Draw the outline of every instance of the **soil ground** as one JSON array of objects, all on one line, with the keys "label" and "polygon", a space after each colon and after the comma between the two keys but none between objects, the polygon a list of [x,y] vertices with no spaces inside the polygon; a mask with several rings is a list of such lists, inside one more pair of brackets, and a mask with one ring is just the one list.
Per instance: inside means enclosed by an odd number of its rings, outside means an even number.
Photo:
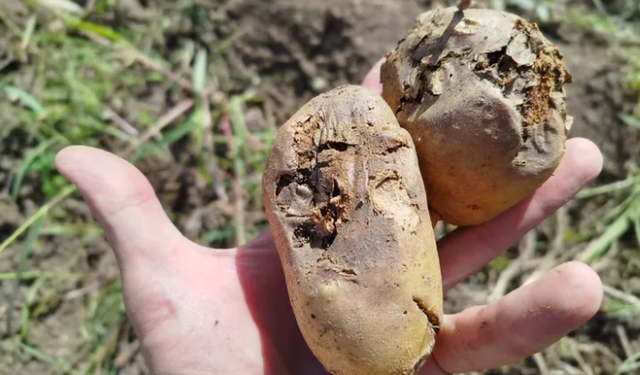
[{"label": "soil ground", "polygon": [[[220,0],[204,1],[119,0],[113,1],[74,1],[82,9],[94,4],[85,20],[125,35],[133,45],[163,61],[168,70],[188,79],[198,49],[208,52],[206,80],[215,87],[212,103],[214,124],[199,134],[185,117],[161,131],[167,142],[156,136],[150,137],[157,147],[139,157],[138,166],[147,174],[173,221],[192,239],[211,246],[232,247],[238,238],[251,238],[266,226],[259,192],[260,172],[274,129],[312,96],[343,83],[360,83],[370,68],[405,35],[419,13],[439,4],[425,0],[303,0]],[[165,71],[149,64],[123,64],[101,48],[111,36],[89,37],[81,30],[70,30],[47,8],[32,10],[21,0],[3,0],[0,23],[0,87],[7,85],[32,93],[37,103],[18,105],[10,91],[0,92],[0,242],[4,241],[41,207],[57,197],[65,183],[52,169],[53,152],[63,144],[42,145],[61,133],[71,142],[95,145],[118,153],[130,147],[130,140],[152,126],[168,110],[184,104],[186,93],[167,83]],[[74,194],[58,203],[43,221],[37,221],[38,240],[30,240],[30,229],[0,254],[0,373],[8,375],[86,373],[137,375],[147,373],[121,305],[119,276],[113,255],[82,200]],[[605,157],[604,169],[595,186],[625,180],[640,160],[640,131],[624,122],[619,115],[638,112],[639,95],[627,78],[635,66],[620,51],[635,44],[600,28],[601,13],[591,0],[558,1],[546,7],[559,16],[558,22],[541,22],[541,28],[562,50],[575,82],[568,87],[569,111],[575,120],[570,136],[588,137],[599,145]],[[536,357],[484,374],[614,374],[624,366],[623,360],[640,351],[640,250],[632,230],[624,230],[593,264],[609,289],[601,312],[590,322]],[[485,302],[528,246],[538,246],[533,257],[507,280],[507,292],[521,284],[535,271],[574,258],[616,222],[604,219],[626,198],[625,189],[616,193],[575,200],[502,256],[446,296],[447,313]],[[245,163],[243,220],[246,232],[239,237],[233,223],[237,216],[233,186],[238,179],[228,118],[241,115],[250,134],[241,147],[253,155]],[[640,9],[623,0],[607,3],[606,13],[613,15],[631,11],[624,25],[640,25]],[[33,47],[21,47],[21,38],[32,14],[37,14]],[[215,105],[233,97],[243,97],[239,113],[218,111]],[[38,119],[37,102],[46,103],[59,118]],[[512,6],[509,10],[532,18],[542,13]],[[90,66],[69,60],[83,58],[94,59]],[[113,137],[116,122],[127,136]],[[127,123],[144,130],[127,133]],[[209,146],[198,146],[201,138],[213,140]],[[47,50],[47,43],[55,44],[58,50]],[[122,121],[106,114],[116,112]]]}]

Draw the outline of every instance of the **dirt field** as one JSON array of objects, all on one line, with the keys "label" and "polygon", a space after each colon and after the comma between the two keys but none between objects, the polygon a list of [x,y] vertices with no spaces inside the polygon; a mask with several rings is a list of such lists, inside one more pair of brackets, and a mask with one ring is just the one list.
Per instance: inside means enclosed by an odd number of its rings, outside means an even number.
[{"label": "dirt field", "polygon": [[[370,68],[409,30],[418,14],[438,4],[427,0],[273,0],[214,0],[164,1],[158,0],[72,1],[84,14],[85,25],[62,17],[67,12],[41,7],[32,10],[22,0],[2,0],[0,14],[0,247],[0,374],[146,374],[133,332],[125,319],[115,258],[84,203],[52,166],[56,151],[67,144],[89,144],[131,157],[148,176],[174,222],[189,238],[214,247],[230,247],[255,237],[266,225],[260,194],[261,169],[275,131],[300,105],[315,95],[343,83],[360,83]],[[598,256],[589,259],[608,289],[601,312],[589,323],[538,356],[485,374],[606,374],[640,372],[640,358],[623,362],[640,351],[640,232],[636,233],[631,219],[624,221],[634,198],[640,213],[640,175],[634,168],[640,160],[640,43],[623,28],[640,29],[640,5],[622,0],[607,2],[605,12],[592,0],[540,1],[533,11],[513,6],[507,9],[533,19],[548,12],[555,18],[539,25],[562,50],[575,83],[568,87],[569,113],[576,118],[570,135],[590,138],[599,145],[605,157],[604,171],[593,186],[625,181],[620,189],[575,200],[529,235],[537,250],[525,264],[519,256],[528,242],[523,241],[446,296],[447,313],[486,301],[500,282],[514,289],[534,273],[595,249]],[[202,79],[210,94],[211,124],[201,123],[194,117],[193,93],[184,88]],[[237,117],[242,118],[248,132],[236,132]],[[172,112],[176,115],[156,132],[160,120]]]}]

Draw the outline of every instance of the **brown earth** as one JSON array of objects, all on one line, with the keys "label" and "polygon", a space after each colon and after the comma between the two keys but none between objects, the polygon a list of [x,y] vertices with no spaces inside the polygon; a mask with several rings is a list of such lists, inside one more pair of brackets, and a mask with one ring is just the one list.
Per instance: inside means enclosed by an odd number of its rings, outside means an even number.
[{"label": "brown earth", "polygon": [[[416,15],[433,5],[430,0],[344,0],[314,1],[276,0],[192,1],[192,12],[184,16],[180,2],[120,0],[116,11],[100,17],[94,21],[140,27],[152,22],[159,14],[176,14],[169,26],[157,32],[154,48],[178,65],[180,49],[190,41],[213,50],[228,41],[221,55],[226,64],[208,72],[217,79],[221,91],[233,94],[252,87],[265,98],[264,103],[247,109],[245,114],[249,127],[263,128],[267,118],[281,125],[300,105],[319,93],[343,83],[360,83],[368,71],[411,28]],[[599,145],[605,157],[604,172],[597,182],[607,182],[623,178],[630,161],[640,162],[640,134],[621,123],[617,116],[621,111],[632,111],[638,100],[620,82],[625,63],[617,58],[607,41],[578,30],[548,27],[544,30],[562,50],[574,79],[568,90],[568,110],[576,119],[570,136],[588,137]],[[103,238],[99,235],[74,237],[42,236],[24,269],[58,270],[73,264],[72,272],[84,272],[91,276],[80,280],[59,280],[40,289],[38,296],[52,299],[31,329],[28,338],[50,357],[65,357],[71,364],[86,355],[81,343],[84,334],[77,324],[86,318],[83,295],[101,292],[113,287],[118,274],[114,258]],[[220,227],[232,220],[234,210],[197,177],[193,166],[157,162],[140,166],[149,176],[166,206],[172,208],[175,220],[183,230],[198,233]],[[0,136],[0,241],[11,233],[44,202],[33,186],[26,185],[17,204],[7,195],[12,174],[34,141],[11,127],[11,119],[3,119]],[[583,357],[595,374],[613,374],[616,363],[612,357],[625,357],[619,338],[618,326],[625,329],[635,353],[640,351],[640,318],[616,318],[600,313],[594,320],[570,335],[583,345]],[[610,262],[598,270],[606,284],[631,294],[640,295],[640,261],[631,241],[620,243]],[[495,271],[487,269],[446,295],[446,312],[454,312],[473,304],[485,303],[497,278]],[[132,375],[146,373],[132,333],[125,326],[120,343],[120,374]],[[59,368],[25,355],[11,357],[1,372],[8,375],[63,373]],[[82,201],[72,199],[64,202],[51,213],[54,218],[79,223],[94,223]],[[173,98],[159,97],[152,87],[141,87],[136,102],[126,106],[133,112],[138,105],[154,108],[153,113],[161,114]],[[14,283],[2,281],[0,285],[0,357],[12,344],[2,306],[12,292]],[[540,374],[533,358],[510,367],[489,371],[484,374]],[[17,267],[21,246],[15,245],[0,255],[0,271],[9,272]],[[568,209],[570,225],[578,225],[598,207],[572,204]],[[551,368],[560,360],[580,368],[575,359],[556,346],[544,352]],[[265,220],[259,201],[249,203],[248,225],[264,225]],[[550,243],[558,220],[556,216],[540,228],[540,237]],[[18,300],[24,300],[34,283],[25,280],[18,289]],[[11,311],[14,322],[19,322],[19,305]],[[105,309],[117,316],[120,306],[114,305]],[[519,251],[515,247],[505,254],[514,259]],[[8,104],[0,102],[0,112],[9,113]],[[14,324],[11,334],[16,332],[20,325]],[[195,210],[200,215],[193,225]],[[0,37],[0,63],[3,57]]]}]

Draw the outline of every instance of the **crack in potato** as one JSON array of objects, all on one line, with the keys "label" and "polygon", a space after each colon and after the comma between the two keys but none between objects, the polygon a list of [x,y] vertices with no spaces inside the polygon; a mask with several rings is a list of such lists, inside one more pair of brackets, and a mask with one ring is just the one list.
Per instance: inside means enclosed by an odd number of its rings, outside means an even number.
[{"label": "crack in potato", "polygon": [[312,196],[306,207],[300,207],[305,213],[297,216],[306,219],[293,231],[294,239],[298,247],[302,247],[304,243],[310,243],[313,248],[327,249],[333,242],[337,234],[337,226],[343,219],[345,212],[344,203],[337,180],[332,180],[331,196],[328,202],[320,203],[326,199],[322,186],[318,186],[323,182],[319,176],[322,168],[330,166],[330,162],[319,162],[319,156],[324,152],[333,150],[339,152],[344,152],[354,145],[343,142],[330,141],[319,144],[320,125],[324,120],[319,113],[299,123],[294,132],[294,145],[297,155],[296,164],[298,168],[293,171],[294,176],[289,175],[281,176],[279,180],[276,195],[280,194],[284,188],[292,184],[303,185],[311,192]]},{"label": "crack in potato", "polygon": [[437,314],[435,313],[429,308],[427,303],[419,297],[415,296],[414,295],[413,300],[418,307],[426,317],[434,331],[437,333],[439,332],[441,328],[439,319]]},{"label": "crack in potato", "polygon": [[[460,51],[450,50],[441,57],[445,43],[449,38],[448,33],[454,33],[454,28],[450,26],[443,34],[442,39],[439,43],[429,42],[430,33],[426,33],[422,40],[412,49],[410,62],[417,70],[417,85],[405,85],[403,94],[396,109],[396,114],[403,111],[406,103],[422,103],[426,93],[436,97],[442,94],[442,81],[446,79],[442,70],[446,63],[459,63],[467,65],[478,77],[488,80],[501,90],[505,98],[519,96],[522,103],[515,106],[523,117],[522,139],[525,143],[530,137],[530,127],[541,125],[545,122],[549,108],[553,103],[553,93],[561,92],[563,83],[571,83],[571,76],[562,64],[562,56],[558,50],[545,44],[542,40],[531,35],[532,30],[538,31],[537,25],[518,19],[508,41],[498,50],[480,53],[471,48],[461,48]],[[517,80],[526,80],[523,85],[515,86]],[[467,18],[463,18],[457,21],[465,22],[472,21]],[[455,16],[450,23],[454,24],[457,20]],[[449,73],[451,79],[453,73]]]}]

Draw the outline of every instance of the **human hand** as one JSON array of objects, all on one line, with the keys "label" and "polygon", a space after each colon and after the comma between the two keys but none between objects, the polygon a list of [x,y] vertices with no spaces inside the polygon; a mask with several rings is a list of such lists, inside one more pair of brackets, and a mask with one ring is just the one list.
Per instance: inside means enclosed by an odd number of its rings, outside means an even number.
[{"label": "human hand", "polygon": [[[147,179],[131,164],[107,152],[85,147],[74,146],[61,151],[56,160],[59,171],[78,187],[96,219],[100,222],[115,253],[122,276],[124,298],[127,314],[139,338],[147,364],[154,375],[255,374],[327,374],[305,343],[297,326],[289,303],[282,269],[273,239],[268,230],[250,243],[239,248],[226,250],[206,248],[187,240],[169,220]],[[472,307],[458,314],[446,315],[433,354],[421,370],[420,375],[452,373],[494,368],[521,360],[545,348],[584,323],[598,311],[602,297],[602,286],[597,274],[584,264],[571,262],[556,267],[539,279],[488,305]],[[599,174],[602,167],[602,157],[596,146],[586,139],[573,139],[567,142],[567,151],[555,174],[529,198],[487,223],[476,227],[458,229],[440,241],[438,245],[445,292],[475,272],[554,212]],[[364,80],[364,86],[380,91],[378,63]]]}]

